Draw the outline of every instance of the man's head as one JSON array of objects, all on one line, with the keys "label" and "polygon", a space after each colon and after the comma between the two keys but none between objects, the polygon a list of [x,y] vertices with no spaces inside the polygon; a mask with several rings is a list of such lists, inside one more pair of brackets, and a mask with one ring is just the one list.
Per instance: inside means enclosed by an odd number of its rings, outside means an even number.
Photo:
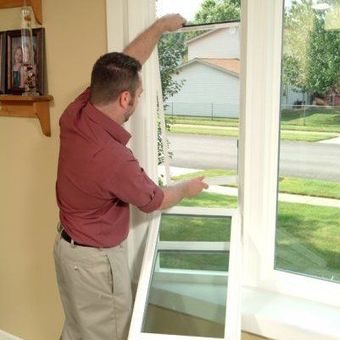
[{"label": "man's head", "polygon": [[111,104],[117,101],[120,106],[125,110],[125,120],[127,120],[131,115],[136,106],[135,99],[141,92],[141,81],[139,76],[139,72],[141,69],[141,64],[135,59],[122,53],[112,52],[101,56],[96,62],[92,70],[91,83],[91,96],[90,100],[93,105],[101,107]]}]

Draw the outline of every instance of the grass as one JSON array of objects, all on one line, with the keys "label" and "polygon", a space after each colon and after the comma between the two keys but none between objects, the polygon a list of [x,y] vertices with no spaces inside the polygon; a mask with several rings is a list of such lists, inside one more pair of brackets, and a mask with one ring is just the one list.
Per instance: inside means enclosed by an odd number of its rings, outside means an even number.
[{"label": "grass", "polygon": [[[279,202],[276,248],[276,267],[288,271],[340,281],[340,209],[329,207],[313,206],[302,204]],[[163,216],[161,230],[161,240],[171,240],[175,241],[186,240],[204,241],[209,240],[229,240],[230,222],[219,218],[213,223],[205,217],[196,217],[194,222],[190,222],[193,217]],[[161,267],[199,269],[201,265],[208,270],[218,270],[225,265],[225,256],[216,257],[212,260],[208,260],[207,254],[200,254],[197,260],[180,253],[179,257],[174,254],[161,258]],[[195,198],[183,200],[181,205],[185,206],[220,207],[232,208],[236,206],[236,198],[231,198],[224,195],[207,193],[203,193]]]},{"label": "grass", "polygon": [[194,252],[196,253],[188,252],[168,252],[162,251],[160,254],[160,266],[163,267],[177,269],[203,270],[218,271],[227,271],[228,269],[229,256],[227,252]]},{"label": "grass", "polygon": [[276,267],[289,271],[305,273],[307,275],[316,276],[340,281],[340,208],[311,206],[304,204],[297,204],[280,202],[279,207],[278,230],[276,243],[277,247],[276,258]]},{"label": "grass", "polygon": [[282,110],[281,115],[281,121],[283,129],[301,130],[308,131],[333,132],[340,133],[340,108],[338,107],[330,108],[314,107],[308,109],[305,113],[301,110]]},{"label": "grass", "polygon": [[281,177],[279,185],[279,191],[282,193],[286,193],[303,195],[319,197],[327,198],[340,199],[340,183],[334,182],[317,180],[311,179],[307,179],[291,177]]},{"label": "grass", "polygon": [[[282,110],[281,115],[281,136],[282,140],[315,142],[332,138],[339,136],[340,130],[340,108],[335,107],[331,108],[313,107],[305,110],[301,109],[297,110]],[[238,132],[239,120],[238,118],[218,118],[186,116],[174,116],[168,115],[167,117],[171,125],[171,133],[181,133],[205,135],[236,137],[238,136]]]},{"label": "grass", "polygon": [[[228,137],[239,137],[239,132],[236,128],[224,127],[224,128],[213,126],[178,125],[175,124],[171,126],[170,132],[173,133],[191,134],[200,135],[221,136]],[[315,142],[325,140],[337,137],[338,135],[334,133],[325,133],[302,131],[290,131],[283,130],[281,133],[281,140],[296,141]]]},{"label": "grass", "polygon": [[199,125],[217,126],[234,127],[238,127],[239,125],[239,119],[237,118],[214,118],[213,120],[210,118],[202,117],[180,116],[173,116],[167,115],[167,117],[168,121],[172,124],[178,124]]},{"label": "grass", "polygon": [[[302,195],[336,199],[340,199],[340,183],[328,181],[323,181],[319,180],[290,177],[280,177],[279,190],[281,193],[285,193]],[[183,180],[190,179],[195,177],[202,176],[209,178],[223,176],[231,176],[236,174],[236,170],[210,169],[173,177],[174,180]]]},{"label": "grass", "polygon": [[239,133],[237,129],[223,128],[219,128],[217,129],[212,126],[199,127],[195,126],[188,126],[182,125],[180,126],[176,125],[172,125],[170,131],[172,133],[180,133],[189,134],[204,135],[223,136],[234,137],[238,137]]},{"label": "grass", "polygon": [[[309,108],[304,111],[303,109],[293,110],[289,110],[285,109],[281,111],[281,123],[283,131],[284,130],[315,131],[340,133],[340,108],[338,107],[329,108],[317,107]],[[227,127],[239,127],[239,118],[217,118],[211,119],[211,117],[187,116],[167,115],[168,121],[172,124],[201,125]]]},{"label": "grass", "polygon": [[[175,215],[163,215],[161,223],[161,227],[160,240],[165,241],[170,241],[175,239],[178,241],[200,241],[203,239],[206,241],[228,241],[230,238],[230,229],[231,219],[229,218],[218,217],[182,216],[179,218]],[[206,227],[208,224],[210,233],[207,235]]]}]

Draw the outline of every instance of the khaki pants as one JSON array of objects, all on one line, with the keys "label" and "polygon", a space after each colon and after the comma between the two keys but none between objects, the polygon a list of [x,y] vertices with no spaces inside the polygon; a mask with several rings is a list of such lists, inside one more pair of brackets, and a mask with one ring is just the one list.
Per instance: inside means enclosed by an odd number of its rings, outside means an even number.
[{"label": "khaki pants", "polygon": [[54,255],[58,286],[65,315],[65,321],[62,333],[62,340],[127,340],[128,331],[132,309],[131,284],[127,261],[126,242],[112,248],[96,248],[77,246],[69,243],[62,239],[59,230],[54,247]]}]

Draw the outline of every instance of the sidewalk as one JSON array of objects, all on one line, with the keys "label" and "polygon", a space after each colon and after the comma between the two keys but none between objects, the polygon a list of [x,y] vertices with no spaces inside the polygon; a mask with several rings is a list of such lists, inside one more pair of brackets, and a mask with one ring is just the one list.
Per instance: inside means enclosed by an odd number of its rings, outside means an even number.
[{"label": "sidewalk", "polygon": [[329,139],[321,141],[318,143],[332,144],[336,144],[340,145],[340,136],[338,137]]},{"label": "sidewalk", "polygon": [[[284,202],[305,204],[312,205],[320,206],[335,207],[340,208],[340,200],[334,199],[317,197],[293,194],[279,193],[279,201]],[[221,184],[229,185],[236,183],[236,176],[227,176],[225,177],[219,177],[208,179],[207,180],[209,187],[206,191],[212,193],[223,194],[231,196],[238,196],[238,189],[234,187],[222,186]],[[199,169],[181,168],[177,167],[170,167],[171,176],[177,176],[185,174],[192,173],[199,171]],[[160,167],[160,173],[162,173],[162,167]]]}]

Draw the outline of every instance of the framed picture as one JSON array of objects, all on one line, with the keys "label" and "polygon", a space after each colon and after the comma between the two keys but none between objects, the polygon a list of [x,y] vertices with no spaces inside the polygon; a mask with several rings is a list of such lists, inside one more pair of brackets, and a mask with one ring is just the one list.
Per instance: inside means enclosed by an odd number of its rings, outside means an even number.
[{"label": "framed picture", "polygon": [[4,94],[5,92],[6,69],[6,33],[4,32],[0,32],[0,94]]},{"label": "framed picture", "polygon": [[[7,31],[7,76],[6,93],[16,94],[20,94],[24,92],[23,65],[23,49],[26,46],[22,46],[21,31],[19,30],[15,30],[13,31]],[[44,42],[45,34],[44,28],[32,29],[33,40],[34,68],[36,75],[36,90],[40,95],[44,95]]]}]

